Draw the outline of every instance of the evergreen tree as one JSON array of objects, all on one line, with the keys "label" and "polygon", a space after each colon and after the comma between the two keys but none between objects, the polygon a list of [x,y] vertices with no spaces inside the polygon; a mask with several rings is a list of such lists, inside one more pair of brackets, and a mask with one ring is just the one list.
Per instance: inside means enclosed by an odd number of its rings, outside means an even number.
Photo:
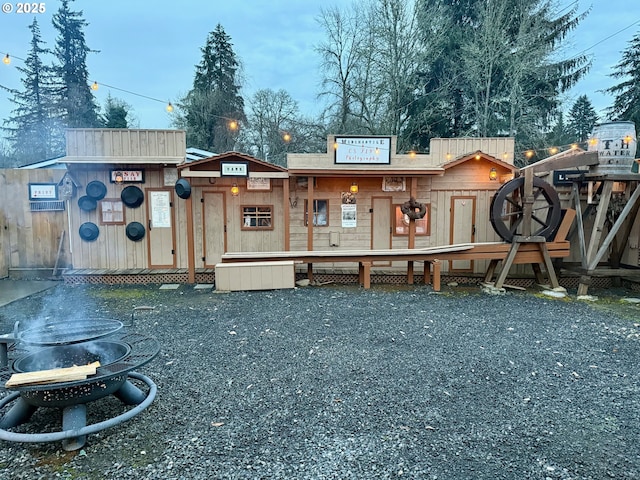
[{"label": "evergreen tree", "polygon": [[239,64],[232,47],[231,39],[219,23],[215,30],[209,33],[205,46],[201,50],[203,56],[201,62],[197,66],[192,90],[177,104],[180,110],[174,123],[177,127],[186,129],[188,145],[220,153],[234,149],[239,122],[245,122],[244,100],[240,93],[239,76],[238,72]]},{"label": "evergreen tree", "polygon": [[[444,8],[437,19],[430,14],[423,15],[423,35],[429,40],[436,25],[444,25],[449,34],[435,55],[427,56],[420,70],[424,73],[425,94],[432,97],[430,102],[443,117],[430,119],[438,125],[447,127],[446,136],[474,135],[513,135],[520,147],[540,141],[556,119],[562,93],[568,90],[586,73],[590,64],[584,55],[567,59],[558,56],[558,49],[566,37],[587,14],[578,14],[577,5],[563,14],[557,14],[552,0],[497,0],[489,3],[484,0],[444,0],[440,3]],[[424,9],[430,7],[432,2],[423,2]]]},{"label": "evergreen tree", "polygon": [[568,131],[573,137],[572,141],[585,142],[588,138],[598,120],[598,116],[590,101],[586,95],[580,95],[573,105],[568,115]]},{"label": "evergreen tree", "polygon": [[613,120],[625,120],[634,122],[638,126],[640,126],[640,33],[637,33],[629,43],[629,47],[622,53],[622,57],[619,63],[614,67],[615,71],[610,76],[622,81],[614,86],[604,91],[615,96],[614,103],[608,110],[609,117]]},{"label": "evergreen tree", "polygon": [[23,67],[16,67],[23,75],[22,80],[23,90],[7,89],[14,96],[9,100],[16,106],[11,115],[4,123],[8,126],[2,129],[8,133],[14,157],[21,163],[30,163],[53,157],[64,153],[63,133],[52,113],[52,68],[46,65],[43,57],[51,52],[43,46],[38,23],[35,18],[29,28],[32,34],[31,47]]},{"label": "evergreen tree", "polygon": [[82,17],[83,11],[71,11],[69,4],[70,0],[62,0],[62,5],[58,11],[53,17],[53,24],[58,33],[54,52],[57,62],[55,69],[59,83],[56,94],[56,101],[61,112],[65,126],[71,128],[90,128],[99,126],[98,109],[89,85],[86,58],[90,50],[86,43],[83,30],[88,24]]},{"label": "evergreen tree", "polygon": [[121,128],[125,129],[131,127],[131,106],[122,100],[114,98],[109,94],[105,102],[104,109],[104,113],[101,117],[104,128]]}]

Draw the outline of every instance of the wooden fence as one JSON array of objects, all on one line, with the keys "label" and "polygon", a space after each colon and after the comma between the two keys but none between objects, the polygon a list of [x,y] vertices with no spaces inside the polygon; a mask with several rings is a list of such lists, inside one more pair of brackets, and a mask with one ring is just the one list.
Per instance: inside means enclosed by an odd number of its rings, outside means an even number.
[{"label": "wooden fence", "polygon": [[30,202],[30,184],[57,184],[65,174],[65,169],[0,169],[0,278],[38,272],[48,275],[52,275],[54,267],[65,268],[70,262],[70,257],[67,227],[67,205],[65,201],[53,202]]}]

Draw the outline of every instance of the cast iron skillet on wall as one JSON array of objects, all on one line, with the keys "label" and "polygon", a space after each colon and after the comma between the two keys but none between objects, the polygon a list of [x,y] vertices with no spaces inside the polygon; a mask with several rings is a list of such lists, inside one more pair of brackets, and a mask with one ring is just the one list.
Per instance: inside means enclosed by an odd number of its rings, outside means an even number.
[{"label": "cast iron skillet on wall", "polygon": [[144,194],[140,188],[135,186],[128,186],[122,190],[121,195],[121,199],[124,204],[128,207],[133,208],[137,208],[143,203],[144,199]]}]

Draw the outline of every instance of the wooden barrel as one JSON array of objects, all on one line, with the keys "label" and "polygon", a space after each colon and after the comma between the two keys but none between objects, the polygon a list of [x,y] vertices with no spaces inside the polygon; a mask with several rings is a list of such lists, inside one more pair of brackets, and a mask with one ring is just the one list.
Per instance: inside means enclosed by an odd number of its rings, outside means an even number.
[{"label": "wooden barrel", "polygon": [[630,173],[636,156],[637,142],[635,124],[630,121],[613,121],[599,124],[595,126],[588,143],[588,151],[598,151],[599,165],[593,170],[599,173]]}]

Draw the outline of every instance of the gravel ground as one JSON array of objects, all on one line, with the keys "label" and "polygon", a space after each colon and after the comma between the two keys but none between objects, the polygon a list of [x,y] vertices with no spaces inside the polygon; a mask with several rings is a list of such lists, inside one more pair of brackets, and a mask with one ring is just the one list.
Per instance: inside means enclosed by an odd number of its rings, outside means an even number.
[{"label": "gravel ground", "polygon": [[[130,421],[90,436],[82,451],[65,452],[59,443],[0,443],[0,478],[7,479],[367,479],[390,478],[427,479],[640,479],[640,373],[637,367],[640,341],[637,304],[620,301],[623,293],[599,292],[600,300],[593,303],[544,297],[531,291],[492,296],[475,289],[448,288],[436,295],[428,286],[375,286],[370,291],[343,285],[265,292],[219,293],[183,286],[176,290],[159,290],[157,286],[60,286],[0,308],[0,327],[8,332],[16,319],[26,325],[35,318],[62,319],[81,315],[128,320],[135,305],[155,306],[154,310],[137,315],[134,331],[157,337],[163,349],[155,360],[138,370],[156,381],[159,393],[151,406]],[[29,423],[12,430],[23,432],[59,430],[59,410],[40,408]],[[89,404],[89,423],[118,414],[129,408],[111,396]]]}]

